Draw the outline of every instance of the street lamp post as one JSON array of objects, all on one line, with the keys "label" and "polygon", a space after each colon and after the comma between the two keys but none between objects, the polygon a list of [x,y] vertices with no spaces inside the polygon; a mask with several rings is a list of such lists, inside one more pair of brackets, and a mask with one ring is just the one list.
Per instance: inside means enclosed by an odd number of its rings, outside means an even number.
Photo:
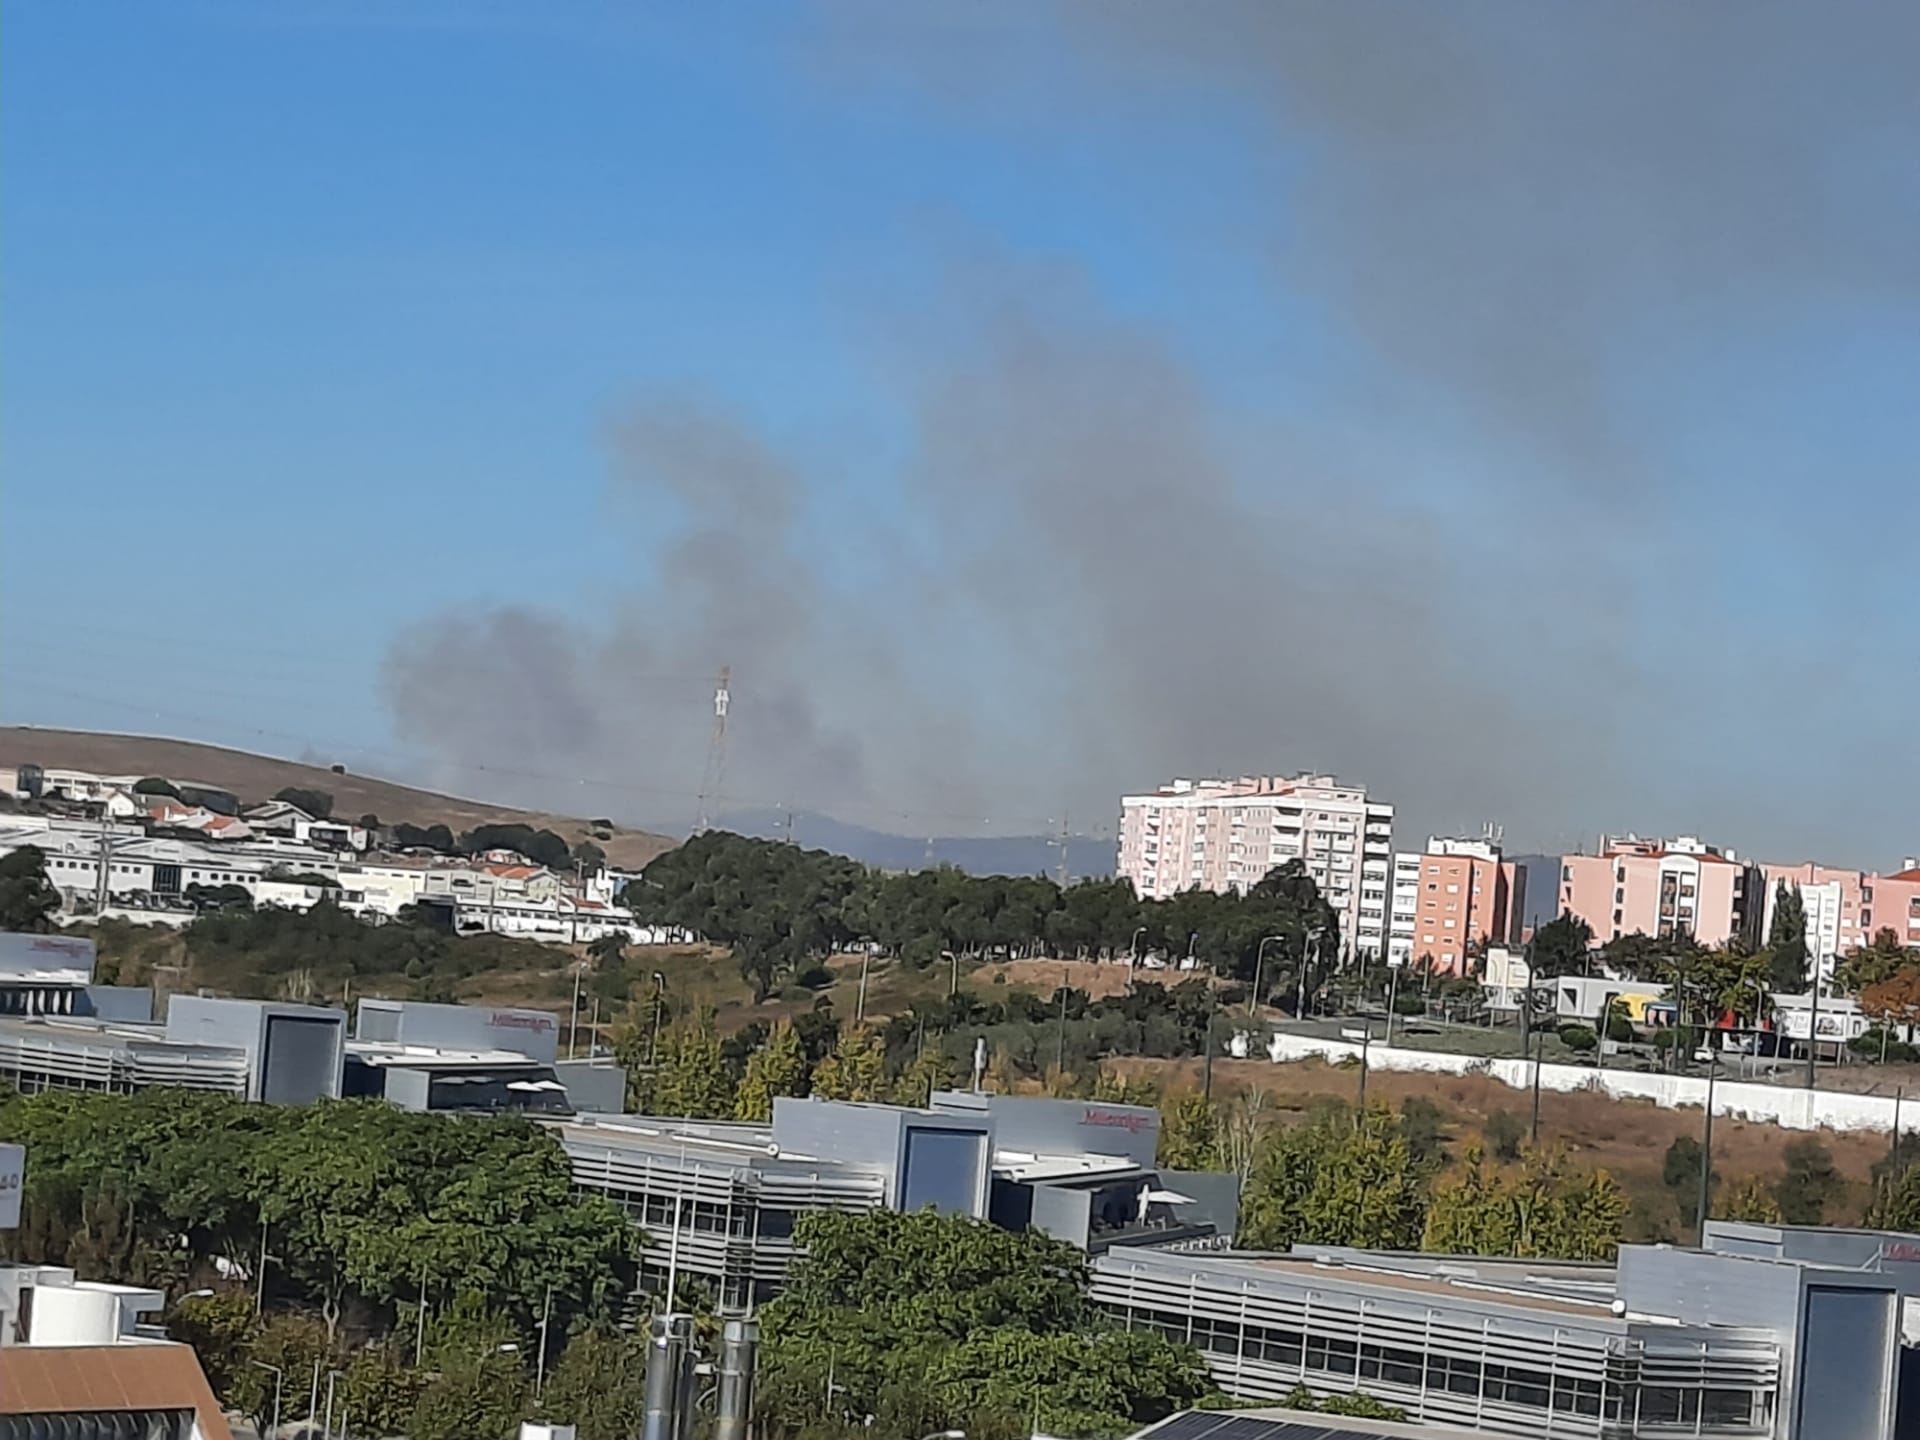
[{"label": "street lamp post", "polygon": [[1265,950],[1267,946],[1275,941],[1285,939],[1280,935],[1270,935],[1260,940],[1256,955],[1256,968],[1252,990],[1249,995],[1248,1012],[1250,1018],[1254,1016],[1259,1002]]},{"label": "street lamp post", "polygon": [[1532,1097],[1531,1144],[1537,1148],[1539,1140],[1540,1116],[1540,1085],[1544,1043],[1546,1032],[1544,1028],[1536,1029],[1532,1070]]},{"label": "street lamp post", "polygon": [[1811,1003],[1807,1055],[1806,1087],[1812,1090],[1817,1085],[1817,1052],[1821,978],[1819,958],[1814,957],[1811,969]]},{"label": "street lamp post", "polygon": [[1310,967],[1318,958],[1320,937],[1324,934],[1324,927],[1316,926],[1308,935],[1299,974],[1296,1007],[1296,1019],[1303,1019],[1305,1015],[1307,974]]},{"label": "street lamp post", "polygon": [[272,1373],[276,1376],[271,1420],[267,1434],[267,1440],[273,1440],[279,1428],[281,1409],[281,1401],[284,1378],[284,1369],[254,1359],[249,1364]]},{"label": "street lamp post", "polygon": [[1715,1082],[1717,1074],[1717,1049],[1709,1042],[1708,1051],[1709,1055],[1701,1163],[1701,1172],[1697,1211],[1697,1243],[1704,1247],[1704,1228],[1709,1212],[1712,1163],[1712,1141]]},{"label": "street lamp post", "polygon": [[949,950],[944,950],[940,953],[942,958],[949,960],[951,964],[951,973],[949,999],[957,997],[958,973],[958,967],[959,961],[956,953]]},{"label": "street lamp post", "polygon": [[1142,925],[1135,927],[1130,943],[1130,969],[1137,969],[1140,962],[1139,944],[1140,938],[1147,930],[1148,926]]},{"label": "street lamp post", "polygon": [[654,984],[654,998],[652,1023],[648,1059],[649,1067],[656,1062],[657,1048],[667,984],[666,978],[662,972],[657,970],[651,973]]}]

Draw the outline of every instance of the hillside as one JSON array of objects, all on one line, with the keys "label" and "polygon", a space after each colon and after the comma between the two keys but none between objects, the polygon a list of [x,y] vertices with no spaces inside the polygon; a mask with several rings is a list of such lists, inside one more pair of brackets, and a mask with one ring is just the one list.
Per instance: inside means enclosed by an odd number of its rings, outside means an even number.
[{"label": "hillside", "polygon": [[[516,809],[427,791],[365,775],[335,773],[327,768],[189,741],[21,726],[0,726],[0,766],[8,770],[27,762],[107,774],[136,774],[199,782],[230,790],[249,803],[268,798],[285,787],[317,788],[334,796],[334,814],[351,819],[370,812],[386,823],[405,822],[423,826],[442,822],[457,833],[483,823],[520,823],[554,830],[572,845],[589,838],[589,819]],[[618,868],[636,868],[678,843],[674,838],[614,826],[611,840],[596,841]]]}]

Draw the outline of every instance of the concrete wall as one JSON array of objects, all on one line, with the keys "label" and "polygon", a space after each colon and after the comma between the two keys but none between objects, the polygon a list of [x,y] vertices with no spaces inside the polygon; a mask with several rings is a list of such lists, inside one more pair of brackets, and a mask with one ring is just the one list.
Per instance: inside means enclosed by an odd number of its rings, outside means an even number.
[{"label": "concrete wall", "polygon": [[[1894,1123],[1897,1101],[1892,1097],[1723,1080],[1714,1083],[1714,1113],[1767,1122],[1794,1130],[1889,1131]],[[1704,1106],[1708,1082],[1701,1077],[1654,1074],[1548,1063],[1540,1066],[1540,1088],[1561,1093],[1588,1090],[1623,1099],[1643,1099],[1665,1108]],[[1488,1076],[1519,1090],[1533,1085],[1533,1063],[1519,1058],[1486,1058],[1373,1044],[1369,1047],[1368,1064],[1377,1070]],[[1319,1057],[1334,1063],[1360,1057],[1359,1044],[1279,1033],[1270,1038],[1269,1055],[1276,1063]],[[1920,1101],[1899,1105],[1899,1122],[1902,1133],[1920,1132]]]}]

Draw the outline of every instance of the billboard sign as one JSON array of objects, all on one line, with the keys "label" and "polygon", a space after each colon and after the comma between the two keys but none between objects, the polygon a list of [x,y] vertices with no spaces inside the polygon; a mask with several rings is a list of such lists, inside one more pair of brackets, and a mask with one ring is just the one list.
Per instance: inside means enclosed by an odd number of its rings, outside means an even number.
[{"label": "billboard sign", "polygon": [[21,1197],[24,1180],[25,1152],[22,1146],[15,1144],[0,1144],[0,1230],[17,1229],[20,1221]]}]

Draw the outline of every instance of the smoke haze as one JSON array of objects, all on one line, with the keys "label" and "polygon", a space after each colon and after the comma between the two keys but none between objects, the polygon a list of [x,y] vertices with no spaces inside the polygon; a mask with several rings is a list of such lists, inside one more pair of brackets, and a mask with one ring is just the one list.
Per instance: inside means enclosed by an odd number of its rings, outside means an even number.
[{"label": "smoke haze", "polygon": [[[1129,143],[1158,117],[1219,110],[1244,144],[1242,229],[1220,243],[1259,254],[1259,290],[1211,304],[1289,317],[1313,337],[1258,374],[1238,362],[1245,348],[1164,320],[1207,275],[1156,274],[1147,306],[1071,254],[1017,254],[956,206],[909,229],[924,247],[911,282],[877,280],[847,318],[871,357],[872,443],[823,448],[776,432],[738,395],[643,395],[612,403],[606,521],[634,535],[637,579],[622,602],[593,617],[493,596],[406,627],[385,664],[386,697],[399,736],[460,766],[515,760],[547,776],[620,777],[620,818],[675,826],[692,817],[719,664],[735,671],[725,792],[741,804],[807,807],[909,833],[1020,833],[1061,814],[1109,822],[1119,795],[1179,774],[1331,769],[1400,806],[1402,843],[1500,818],[1521,847],[1568,848],[1600,828],[1684,829],[1772,855],[1884,865],[1917,843],[1903,719],[1862,700],[1918,657],[1900,612],[1913,598],[1904,551],[1873,557],[1876,535],[1913,535],[1920,399],[1909,373],[1904,444],[1824,467],[1841,401],[1799,408],[1803,387],[1920,316],[1919,11],[1909,6],[1248,4],[837,8],[792,57],[826,104],[892,106],[1151,190],[1165,155]],[[1765,538],[1803,541],[1805,574],[1753,575],[1742,561]],[[1817,752],[1822,799],[1784,804],[1766,777]],[[1833,643],[1771,656],[1767,640],[1789,617]],[[520,779],[521,799],[584,810],[556,779]],[[824,502],[868,485],[851,524]]]}]

